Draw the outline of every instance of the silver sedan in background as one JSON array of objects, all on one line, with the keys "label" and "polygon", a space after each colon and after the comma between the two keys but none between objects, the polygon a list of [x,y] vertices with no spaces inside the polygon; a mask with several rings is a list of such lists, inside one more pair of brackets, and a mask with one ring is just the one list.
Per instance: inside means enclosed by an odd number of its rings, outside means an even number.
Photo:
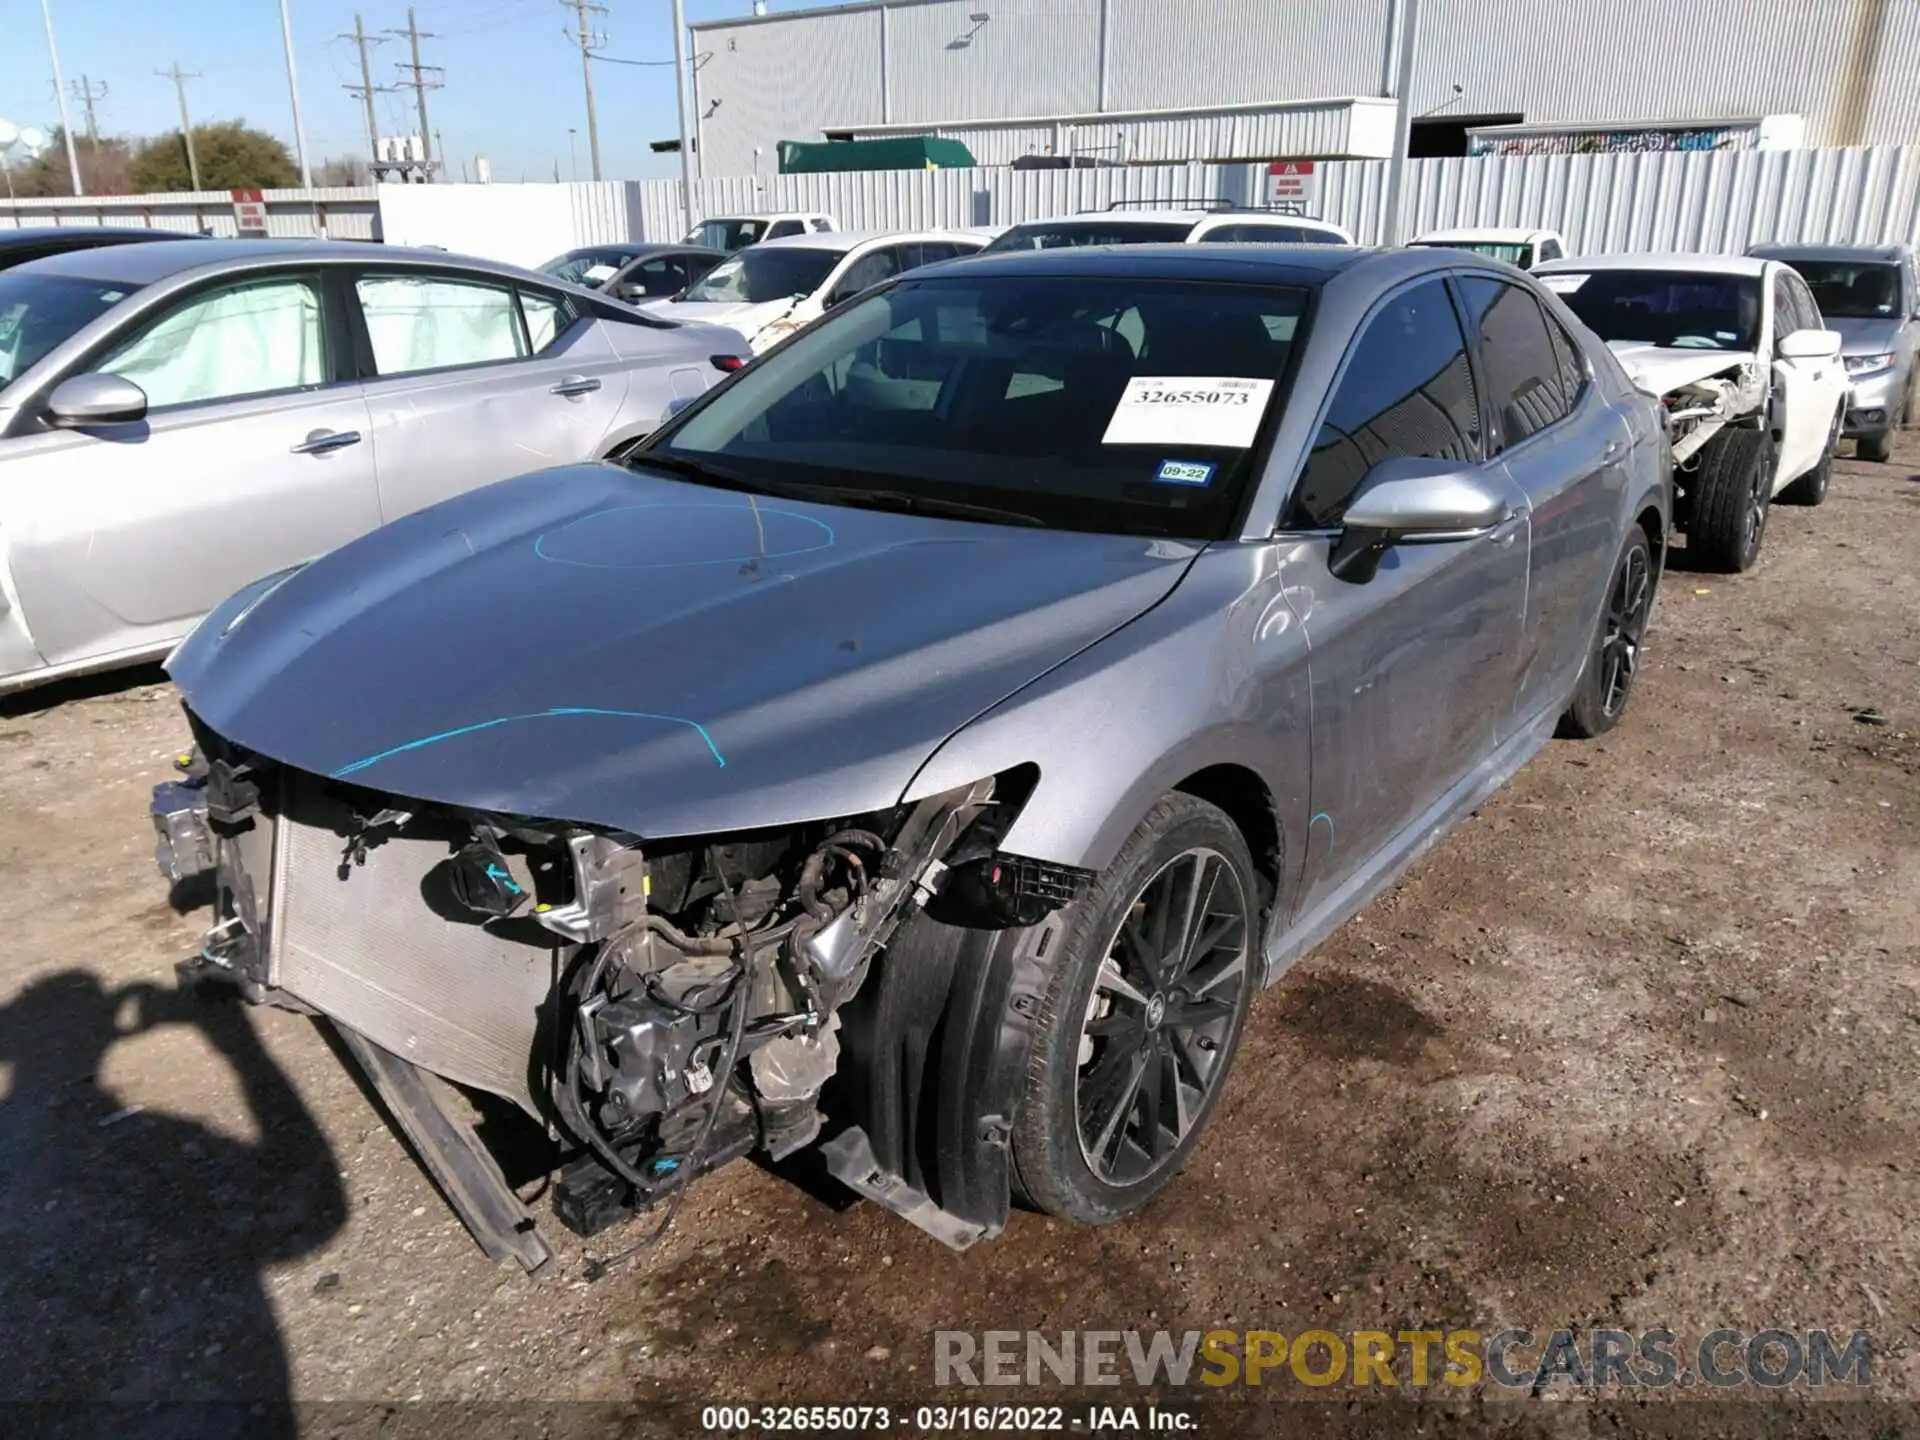
[{"label": "silver sedan in background", "polygon": [[748,352],[733,330],[661,321],[548,277],[440,253],[362,244],[256,240],[132,244],[56,255],[0,272],[0,692],[161,655],[231,591],[451,495],[539,467],[593,459],[657,426],[673,399],[699,395]]}]

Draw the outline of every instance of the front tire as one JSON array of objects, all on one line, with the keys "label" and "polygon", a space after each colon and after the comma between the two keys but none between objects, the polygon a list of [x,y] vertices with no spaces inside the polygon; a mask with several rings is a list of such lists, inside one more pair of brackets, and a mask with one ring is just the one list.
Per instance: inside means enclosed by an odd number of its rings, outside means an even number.
[{"label": "front tire", "polygon": [[1566,738],[1593,739],[1611,730],[1624,713],[1639,666],[1640,654],[1658,580],[1647,535],[1637,523],[1630,528],[1611,578],[1592,649],[1570,705],[1561,722],[1560,733]]},{"label": "front tire", "polygon": [[1771,436],[1761,429],[1727,429],[1704,446],[1692,489],[1692,513],[1688,531],[1688,553],[1703,568],[1738,574],[1751,568],[1761,548],[1769,507],[1773,462]]},{"label": "front tire", "polygon": [[1858,437],[1856,441],[1856,455],[1861,460],[1878,463],[1883,463],[1891,459],[1894,430],[1891,426],[1888,430]]},{"label": "front tire", "polygon": [[1046,1213],[1092,1225],[1136,1213],[1171,1183],[1189,1156],[1220,1097],[1257,984],[1260,887],[1244,837],[1223,811],[1195,797],[1174,792],[1157,802],[1112,863],[1071,910],[1045,991],[1012,1141],[1016,1186],[1025,1202]]}]

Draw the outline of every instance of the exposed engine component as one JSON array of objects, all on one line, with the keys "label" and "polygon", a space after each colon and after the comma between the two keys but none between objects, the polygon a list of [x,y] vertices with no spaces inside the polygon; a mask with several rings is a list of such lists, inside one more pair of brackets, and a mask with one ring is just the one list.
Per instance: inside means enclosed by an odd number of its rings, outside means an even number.
[{"label": "exposed engine component", "polygon": [[1765,393],[1753,366],[1744,364],[1718,374],[1677,387],[1663,396],[1668,433],[1676,465],[1687,462],[1726,425],[1756,414]]},{"label": "exposed engine component", "polygon": [[[1030,925],[1075,896],[1083,874],[1001,853],[998,845],[1036,778],[1026,771],[984,780],[895,811],[752,835],[646,842],[632,835],[416,803],[291,771],[216,743],[207,758],[182,756],[183,779],[157,788],[152,806],[160,868],[178,885],[211,875],[217,912],[195,972],[240,984],[253,999],[322,1010],[377,1053],[505,1096],[583,1148],[554,1182],[554,1207],[566,1223],[587,1235],[665,1201],[664,1229],[691,1179],[757,1147],[778,1160],[819,1139],[828,1120],[822,1098],[842,1065],[842,1007],[863,989],[872,963],[912,913],[934,906],[945,923],[990,931]],[[387,942],[395,916],[411,909],[414,945],[397,957]],[[482,1239],[485,1216],[460,1208]]]}]

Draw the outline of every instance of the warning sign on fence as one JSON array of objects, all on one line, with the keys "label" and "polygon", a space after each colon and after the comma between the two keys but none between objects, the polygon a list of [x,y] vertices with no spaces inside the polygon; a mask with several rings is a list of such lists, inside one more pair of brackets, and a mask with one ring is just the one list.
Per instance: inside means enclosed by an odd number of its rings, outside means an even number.
[{"label": "warning sign on fence", "polygon": [[1275,160],[1268,165],[1268,205],[1285,213],[1308,215],[1314,214],[1318,199],[1318,176],[1315,162],[1311,160]]}]

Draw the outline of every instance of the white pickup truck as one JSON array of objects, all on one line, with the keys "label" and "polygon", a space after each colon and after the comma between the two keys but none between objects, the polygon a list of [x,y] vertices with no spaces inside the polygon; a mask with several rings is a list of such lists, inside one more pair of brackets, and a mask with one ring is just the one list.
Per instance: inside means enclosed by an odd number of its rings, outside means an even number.
[{"label": "white pickup truck", "polygon": [[1735,572],[1747,570],[1758,556],[1771,501],[1816,505],[1825,498],[1849,390],[1838,334],[1826,328],[1806,283],[1785,264],[1752,257],[1685,255],[1616,255],[1546,263],[1534,272],[1610,347],[1639,388],[1663,400],[1673,452],[1677,497],[1675,522],[1687,532],[1689,553],[1710,567]]}]

